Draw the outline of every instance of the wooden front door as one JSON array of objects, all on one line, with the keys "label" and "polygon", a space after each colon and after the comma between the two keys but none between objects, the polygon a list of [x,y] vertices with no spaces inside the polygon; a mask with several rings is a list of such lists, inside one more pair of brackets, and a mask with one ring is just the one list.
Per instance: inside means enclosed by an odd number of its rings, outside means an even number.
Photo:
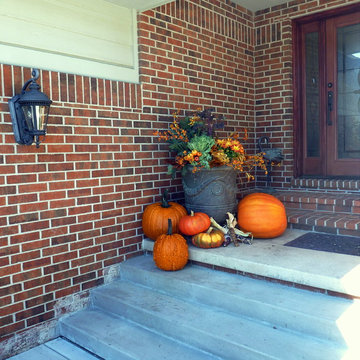
[{"label": "wooden front door", "polygon": [[340,15],[305,23],[299,25],[297,54],[299,63],[297,80],[298,118],[299,122],[297,139],[301,142],[298,147],[298,156],[299,160],[298,175],[307,175],[331,177],[343,176],[360,177],[360,11],[344,15]]}]

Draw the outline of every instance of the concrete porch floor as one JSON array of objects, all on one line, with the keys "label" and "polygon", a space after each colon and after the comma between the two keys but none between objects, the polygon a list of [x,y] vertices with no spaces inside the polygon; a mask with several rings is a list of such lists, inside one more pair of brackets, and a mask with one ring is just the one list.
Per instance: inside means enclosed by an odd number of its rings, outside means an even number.
[{"label": "concrete porch floor", "polygon": [[44,344],[35,347],[29,350],[15,356],[8,358],[8,360],[99,360],[100,358],[91,354],[85,350],[68,341],[65,339],[59,337]]},{"label": "concrete porch floor", "polygon": [[[284,244],[306,233],[306,231],[291,229],[287,229],[283,235],[274,239],[255,239],[252,245],[241,244],[238,248],[231,244],[227,247],[223,247],[212,249],[202,249],[189,245],[189,257],[193,262],[198,263],[218,269],[237,272],[286,282],[293,286],[308,287],[334,295],[360,297],[360,257],[284,246]],[[146,239],[143,242],[143,250],[152,251],[154,242]]]}]

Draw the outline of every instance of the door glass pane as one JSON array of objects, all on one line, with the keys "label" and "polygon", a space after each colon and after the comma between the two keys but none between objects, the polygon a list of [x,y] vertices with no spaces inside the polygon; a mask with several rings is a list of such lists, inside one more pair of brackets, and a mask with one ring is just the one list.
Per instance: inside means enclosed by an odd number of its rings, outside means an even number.
[{"label": "door glass pane", "polygon": [[306,86],[306,127],[307,149],[307,157],[320,157],[320,128],[319,113],[320,115],[319,106],[320,102],[319,85],[319,36],[318,32],[306,33],[305,42]]},{"label": "door glass pane", "polygon": [[337,28],[337,72],[338,96],[337,109],[338,107],[337,122],[338,158],[360,158],[360,24]]}]

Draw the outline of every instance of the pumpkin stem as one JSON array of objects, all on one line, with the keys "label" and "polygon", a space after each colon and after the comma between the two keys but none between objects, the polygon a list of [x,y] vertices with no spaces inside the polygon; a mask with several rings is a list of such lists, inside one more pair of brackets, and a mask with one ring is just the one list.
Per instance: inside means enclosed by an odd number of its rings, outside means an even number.
[{"label": "pumpkin stem", "polygon": [[191,210],[190,216],[194,216],[194,212],[195,211]]},{"label": "pumpkin stem", "polygon": [[164,208],[169,208],[170,206],[169,202],[168,201],[168,189],[167,189],[165,190],[164,191],[162,197],[161,203],[161,207]]},{"label": "pumpkin stem", "polygon": [[172,235],[172,221],[169,217],[168,222],[168,230],[167,235]]},{"label": "pumpkin stem", "polygon": [[214,229],[211,225],[208,230],[205,232],[208,234],[210,234]]}]

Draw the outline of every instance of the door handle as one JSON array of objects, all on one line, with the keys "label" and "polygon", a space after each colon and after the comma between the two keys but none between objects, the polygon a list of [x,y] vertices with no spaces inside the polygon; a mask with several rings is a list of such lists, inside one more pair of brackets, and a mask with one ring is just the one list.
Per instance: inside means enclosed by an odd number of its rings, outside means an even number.
[{"label": "door handle", "polygon": [[333,91],[328,91],[327,100],[327,125],[330,126],[332,125],[331,113],[333,110]]}]

